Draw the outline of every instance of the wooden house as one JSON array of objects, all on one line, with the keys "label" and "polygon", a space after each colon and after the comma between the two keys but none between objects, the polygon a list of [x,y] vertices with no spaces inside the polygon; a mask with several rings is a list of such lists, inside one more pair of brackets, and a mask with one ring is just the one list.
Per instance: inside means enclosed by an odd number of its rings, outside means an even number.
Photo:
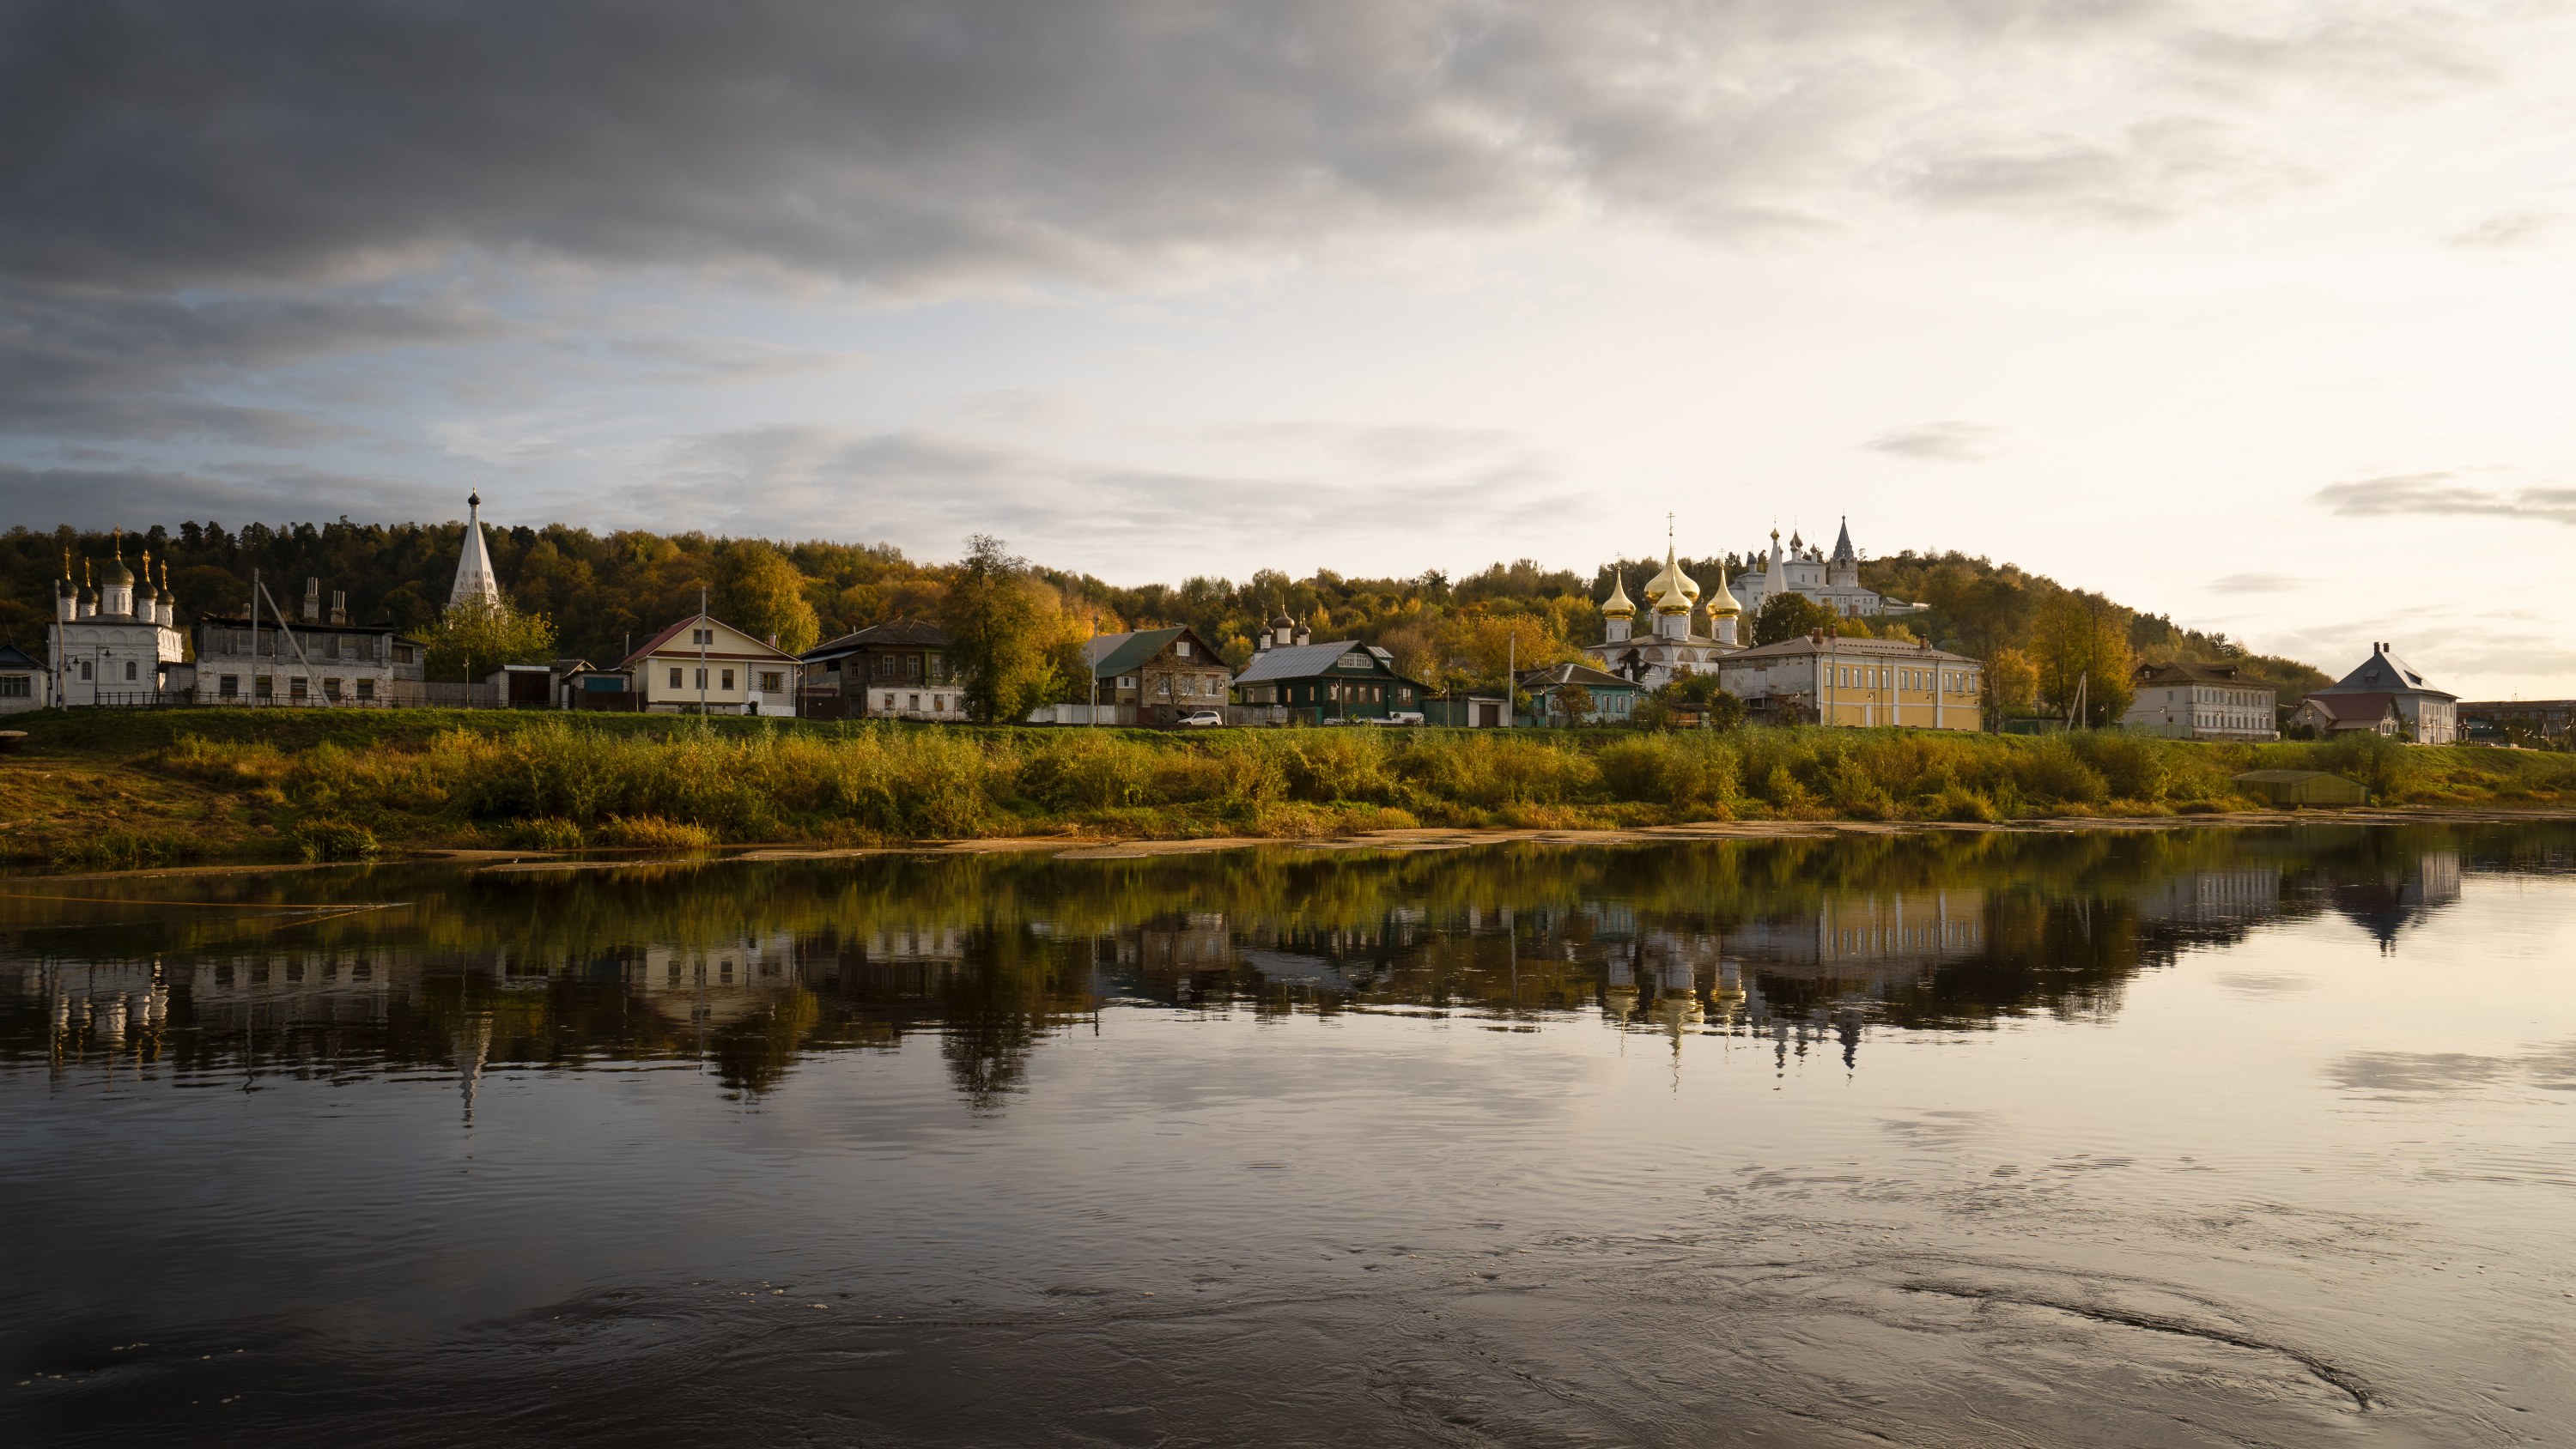
[{"label": "wooden house", "polygon": [[1236,697],[1246,706],[1284,707],[1290,720],[1313,723],[1329,720],[1382,719],[1394,713],[1421,713],[1433,692],[1427,685],[1400,675],[1389,650],[1348,641],[1322,643],[1278,644],[1262,649],[1235,682]]},{"label": "wooden house", "polygon": [[947,661],[952,639],[946,632],[923,620],[903,616],[826,642],[799,655],[801,675],[800,714],[818,718],[874,717],[933,721],[964,721],[967,715],[960,677]]},{"label": "wooden house", "polygon": [[696,713],[792,716],[795,712],[795,686],[799,660],[751,635],[701,612],[667,627],[621,662],[620,670],[629,676],[637,703],[628,707],[656,713]]},{"label": "wooden house", "polygon": [[1232,672],[1219,653],[1186,626],[1099,636],[1087,642],[1084,649],[1094,707],[1111,707],[1116,723],[1168,727],[1196,710],[1213,709],[1222,714],[1228,703]]}]

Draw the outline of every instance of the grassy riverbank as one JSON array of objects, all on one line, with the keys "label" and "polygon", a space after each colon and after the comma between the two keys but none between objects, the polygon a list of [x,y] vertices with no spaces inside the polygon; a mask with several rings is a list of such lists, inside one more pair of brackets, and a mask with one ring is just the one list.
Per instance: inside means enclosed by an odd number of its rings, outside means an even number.
[{"label": "grassy riverbank", "polygon": [[2057,815],[2172,815],[2255,809],[2228,782],[2246,768],[2322,768],[2361,780],[2381,803],[2549,805],[2576,801],[2576,756],[2481,749],[2413,749],[2375,738],[2239,747],[2091,734],[2039,738],[1815,728],[1700,732],[1300,729],[1177,735],[1122,730],[1000,729],[484,712],[315,712],[111,711],[21,716],[29,747],[0,762],[0,852],[13,860],[110,867],[195,859],[331,857],[377,848],[681,847],[756,841],[836,844],[1056,833],[1162,838],[1219,835],[1303,836],[1411,826],[1616,827],[1716,819],[2006,820]]}]

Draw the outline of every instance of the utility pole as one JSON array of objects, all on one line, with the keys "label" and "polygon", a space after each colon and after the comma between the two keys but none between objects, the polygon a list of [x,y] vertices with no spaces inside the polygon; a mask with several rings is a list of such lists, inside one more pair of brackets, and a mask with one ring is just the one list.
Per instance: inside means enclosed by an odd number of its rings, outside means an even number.
[{"label": "utility pole", "polygon": [[712,631],[708,626],[707,610],[708,594],[706,586],[701,584],[701,609],[697,624],[693,631],[697,638],[699,653],[699,663],[696,680],[700,697],[700,715],[703,720],[707,712],[707,640]]},{"label": "utility pole", "polygon": [[251,660],[250,707],[258,707],[257,688],[259,662],[259,595],[263,592],[260,582],[260,571],[254,568],[254,591],[250,601],[250,656]]}]

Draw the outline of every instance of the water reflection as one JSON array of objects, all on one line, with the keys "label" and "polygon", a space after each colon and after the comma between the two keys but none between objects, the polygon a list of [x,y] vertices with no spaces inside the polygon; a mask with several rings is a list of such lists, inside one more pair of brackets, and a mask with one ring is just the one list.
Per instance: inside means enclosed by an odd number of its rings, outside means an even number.
[{"label": "water reflection", "polygon": [[758,1099],[814,1053],[892,1051],[929,1032],[960,1094],[991,1112],[1025,1089],[1031,1053],[1112,1003],[1208,1014],[1405,1013],[1528,1031],[1587,1018],[1624,1030],[1766,1039],[1785,1057],[1819,1046],[1856,1070],[1872,1032],[1977,1030],[2019,1017],[2108,1018],[2137,975],[2276,922],[2340,916],[2392,952],[2412,925],[2459,898],[2464,871],[2565,866],[2566,835],[2550,828],[2363,829],[2335,827],[2259,831],[1882,837],[1607,849],[1511,847],[1397,857],[1286,853],[1091,863],[990,857],[666,866],[556,872],[393,868],[127,883],[132,905],[57,899],[41,879],[11,882],[0,949],[0,1051],[74,1072],[305,1078],[421,1071],[455,1074],[467,1111],[488,1071],[691,1062],[728,1090]]}]

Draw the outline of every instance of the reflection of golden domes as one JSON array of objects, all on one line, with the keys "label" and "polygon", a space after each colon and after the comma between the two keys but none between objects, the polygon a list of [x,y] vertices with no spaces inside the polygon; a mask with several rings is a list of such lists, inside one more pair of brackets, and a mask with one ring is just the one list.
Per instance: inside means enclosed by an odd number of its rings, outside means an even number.
[{"label": "reflection of golden domes", "polygon": [[1601,613],[1606,618],[1632,618],[1635,612],[1634,605],[1625,594],[1623,581],[1614,572],[1614,594],[1601,605]]},{"label": "reflection of golden domes", "polygon": [[1659,614],[1682,614],[1690,612],[1700,592],[1698,585],[1679,569],[1672,548],[1668,543],[1667,562],[1663,569],[1644,586],[1644,594]]}]

